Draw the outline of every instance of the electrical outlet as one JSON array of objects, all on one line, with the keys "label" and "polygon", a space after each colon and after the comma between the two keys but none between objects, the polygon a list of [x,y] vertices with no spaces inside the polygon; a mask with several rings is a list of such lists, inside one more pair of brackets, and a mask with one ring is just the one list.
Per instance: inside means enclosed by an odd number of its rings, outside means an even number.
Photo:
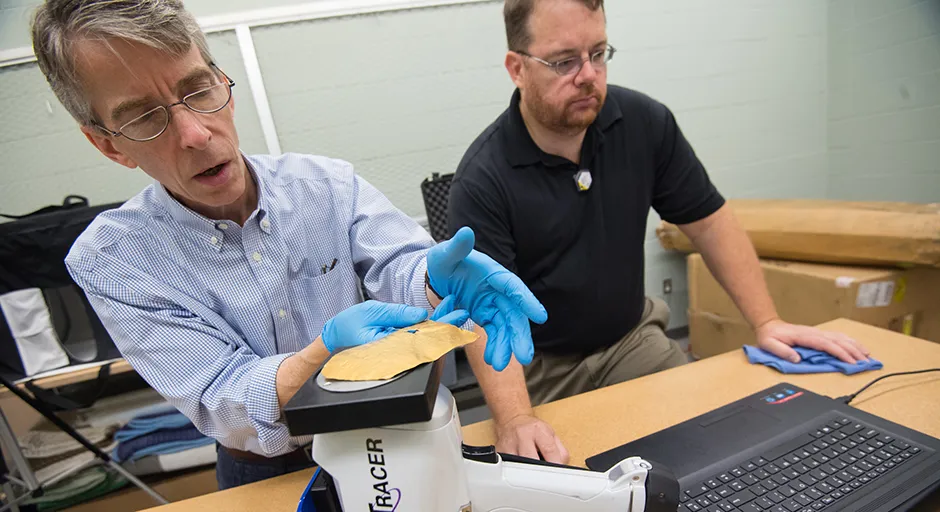
[{"label": "electrical outlet", "polygon": [[666,278],[663,282],[663,293],[664,295],[668,295],[672,293],[673,286],[672,285],[672,279],[670,278]]}]

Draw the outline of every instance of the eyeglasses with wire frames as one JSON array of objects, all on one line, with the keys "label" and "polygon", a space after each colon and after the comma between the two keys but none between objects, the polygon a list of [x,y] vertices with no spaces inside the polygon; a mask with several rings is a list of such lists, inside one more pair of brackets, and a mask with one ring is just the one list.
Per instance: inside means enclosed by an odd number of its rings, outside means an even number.
[{"label": "eyeglasses with wire frames", "polygon": [[559,75],[564,76],[572,75],[580,72],[585,62],[589,60],[596,70],[604,69],[617,51],[615,47],[608,45],[604,49],[596,51],[590,54],[587,59],[583,59],[581,56],[568,58],[552,62],[547,61],[522,51],[515,51],[519,54],[529,58],[549,68]]},{"label": "eyeglasses with wire frames", "polygon": [[196,113],[209,114],[220,111],[230,102],[235,82],[226,75],[214,64],[209,65],[218,72],[213,75],[217,78],[221,77],[223,81],[186,95],[180,101],[164,106],[158,106],[123,124],[118,131],[113,131],[93,121],[94,126],[114,137],[122,136],[132,141],[143,142],[152,140],[164,133],[169,124],[170,118],[170,108],[181,105]]}]

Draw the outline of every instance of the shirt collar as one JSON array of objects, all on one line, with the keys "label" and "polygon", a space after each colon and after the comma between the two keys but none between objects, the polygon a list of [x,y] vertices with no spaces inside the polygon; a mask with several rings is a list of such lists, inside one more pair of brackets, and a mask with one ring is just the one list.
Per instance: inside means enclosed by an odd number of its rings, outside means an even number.
[{"label": "shirt collar", "polygon": [[[517,88],[512,96],[504,131],[507,157],[511,165],[515,167],[534,164],[541,161],[547,165],[557,165],[564,159],[546,153],[537,146],[531,136],[526,126],[520,110],[521,92]],[[609,93],[606,100],[597,117],[588,130],[596,132],[598,142],[603,140],[603,134],[615,123],[622,118],[622,112],[619,106]]]},{"label": "shirt collar", "polygon": [[[221,250],[227,232],[239,227],[236,222],[229,220],[213,220],[195,212],[181,203],[169,193],[161,183],[155,181],[154,186],[156,199],[169,214],[175,220],[188,229],[193,231],[205,241],[206,246],[217,251]],[[267,234],[271,233],[272,221],[268,212],[267,204],[270,200],[266,182],[259,177],[264,173],[258,173],[250,160],[242,153],[241,155],[252,178],[257,185],[258,205],[246,222],[246,225],[253,222],[258,223],[259,229]]]}]

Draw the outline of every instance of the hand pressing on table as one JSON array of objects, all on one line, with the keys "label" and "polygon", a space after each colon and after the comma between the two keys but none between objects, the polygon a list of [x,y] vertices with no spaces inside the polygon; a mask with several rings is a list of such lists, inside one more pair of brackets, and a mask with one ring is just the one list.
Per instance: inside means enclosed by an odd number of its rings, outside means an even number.
[{"label": "hand pressing on table", "polygon": [[776,319],[765,323],[756,329],[759,348],[788,361],[795,363],[800,362],[800,356],[792,347],[800,346],[825,352],[849,364],[854,364],[868,359],[870,351],[853,339],[843,333],[824,331],[814,327],[792,324]]},{"label": "hand pressing on table", "polygon": [[548,462],[560,464],[568,464],[570,457],[569,453],[550,425],[533,415],[525,414],[520,415],[500,424],[496,427],[498,439],[496,446],[498,452],[514,454],[525,457],[536,459],[541,458]]}]

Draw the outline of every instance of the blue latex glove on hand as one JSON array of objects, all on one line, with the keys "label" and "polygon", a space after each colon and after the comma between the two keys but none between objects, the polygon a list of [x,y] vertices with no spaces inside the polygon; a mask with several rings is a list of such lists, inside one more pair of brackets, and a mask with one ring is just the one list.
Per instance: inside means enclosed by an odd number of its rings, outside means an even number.
[{"label": "blue latex glove on hand", "polygon": [[[339,313],[325,324],[321,336],[325,347],[331,353],[343,348],[354,347],[381,339],[398,329],[410,326],[428,319],[428,313],[425,309],[401,304],[392,304],[371,300],[353,306]],[[454,309],[456,302],[453,297],[447,297],[435,311],[430,319],[458,326],[463,325],[469,319],[469,312]]]},{"label": "blue latex glove on hand", "polygon": [[531,362],[534,352],[529,321],[541,324],[548,318],[547,311],[520,279],[489,257],[473,249],[475,241],[473,230],[464,226],[452,238],[430,249],[427,256],[428,273],[431,287],[442,296],[454,296],[458,307],[469,311],[471,318],[486,331],[488,339],[484,355],[485,362],[498,371],[505,369],[514,355],[521,364],[525,365]]},{"label": "blue latex glove on hand", "polygon": [[470,318],[470,313],[462,309],[456,309],[456,297],[450,294],[440,303],[431,316],[430,320],[453,325],[459,327],[466,323]]}]

